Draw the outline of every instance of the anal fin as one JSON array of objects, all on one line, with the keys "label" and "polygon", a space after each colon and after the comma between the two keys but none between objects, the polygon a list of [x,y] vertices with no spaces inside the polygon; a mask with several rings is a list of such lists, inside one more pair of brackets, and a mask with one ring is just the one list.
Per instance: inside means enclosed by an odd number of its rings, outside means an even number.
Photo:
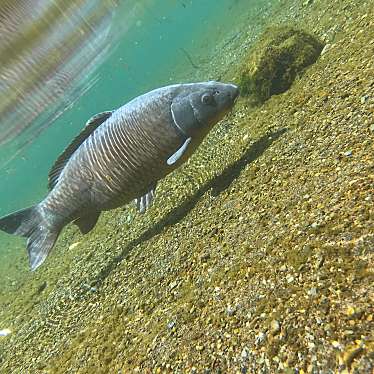
[{"label": "anal fin", "polygon": [[101,212],[94,212],[90,214],[80,217],[76,220],[74,222],[79,228],[82,234],[86,234],[92,230],[96,224],[98,220],[100,213]]},{"label": "anal fin", "polygon": [[135,202],[139,213],[144,213],[152,204],[155,194],[156,184],[151,187],[151,188],[147,193],[142,196],[135,199]]}]

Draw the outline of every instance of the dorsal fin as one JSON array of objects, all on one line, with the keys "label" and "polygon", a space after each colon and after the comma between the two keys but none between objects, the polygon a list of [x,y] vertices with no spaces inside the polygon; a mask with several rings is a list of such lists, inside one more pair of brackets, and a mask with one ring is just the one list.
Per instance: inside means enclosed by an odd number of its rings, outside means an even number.
[{"label": "dorsal fin", "polygon": [[73,154],[90,134],[100,125],[106,121],[111,115],[114,111],[107,111],[95,115],[89,119],[85,126],[78,136],[76,136],[70,144],[62,153],[55,162],[48,175],[48,189],[52,190],[57,183],[60,175],[66,164],[70,158]]}]

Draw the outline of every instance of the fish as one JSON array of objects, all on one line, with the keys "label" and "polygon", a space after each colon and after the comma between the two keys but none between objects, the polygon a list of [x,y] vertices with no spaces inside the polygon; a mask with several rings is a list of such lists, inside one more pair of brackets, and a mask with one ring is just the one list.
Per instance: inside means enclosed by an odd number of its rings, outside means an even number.
[{"label": "fish", "polygon": [[152,204],[158,182],[185,162],[195,151],[212,128],[216,124],[231,110],[239,94],[239,88],[233,84],[210,81],[203,82],[175,84],[155,89],[133,99],[116,110],[102,112],[90,118],[81,132],[59,156],[48,174],[48,183],[49,193],[40,203],[0,218],[0,229],[6,233],[27,238],[27,249],[31,271],[38,268],[45,260],[51,251],[62,229],[71,222],[77,225],[83,235],[92,230],[97,222],[101,212],[117,208],[134,201],[139,212],[144,213]]}]

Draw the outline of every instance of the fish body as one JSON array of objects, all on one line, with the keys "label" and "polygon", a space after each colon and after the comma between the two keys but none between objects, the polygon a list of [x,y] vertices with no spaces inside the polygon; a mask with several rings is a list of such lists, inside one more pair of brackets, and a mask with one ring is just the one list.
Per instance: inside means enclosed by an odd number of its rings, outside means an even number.
[{"label": "fish body", "polygon": [[31,269],[36,269],[45,259],[52,248],[62,228],[70,222],[77,224],[83,234],[87,233],[94,227],[101,212],[122,206],[135,199],[139,210],[143,212],[151,205],[155,192],[157,182],[185,162],[195,150],[212,127],[216,123],[231,109],[238,94],[238,88],[234,85],[215,82],[203,82],[168,86],[157,89],[138,97],[116,110],[98,114],[90,119],[81,133],[73,141],[56,161],[49,174],[49,193],[44,200],[35,206],[17,212],[0,219],[0,229],[12,234],[27,237],[27,245]]}]

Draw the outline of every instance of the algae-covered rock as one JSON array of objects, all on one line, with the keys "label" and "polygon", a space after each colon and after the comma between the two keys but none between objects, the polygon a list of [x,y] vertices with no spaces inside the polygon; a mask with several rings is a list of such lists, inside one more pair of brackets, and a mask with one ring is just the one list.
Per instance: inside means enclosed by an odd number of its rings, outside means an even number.
[{"label": "algae-covered rock", "polygon": [[241,74],[240,86],[242,95],[249,96],[255,104],[261,103],[267,100],[270,96],[284,92],[290,87],[296,76],[302,72],[305,68],[316,61],[322,50],[323,45],[318,39],[304,31],[295,29],[290,27],[272,27],[267,29],[249,52],[249,56],[244,65]]}]

